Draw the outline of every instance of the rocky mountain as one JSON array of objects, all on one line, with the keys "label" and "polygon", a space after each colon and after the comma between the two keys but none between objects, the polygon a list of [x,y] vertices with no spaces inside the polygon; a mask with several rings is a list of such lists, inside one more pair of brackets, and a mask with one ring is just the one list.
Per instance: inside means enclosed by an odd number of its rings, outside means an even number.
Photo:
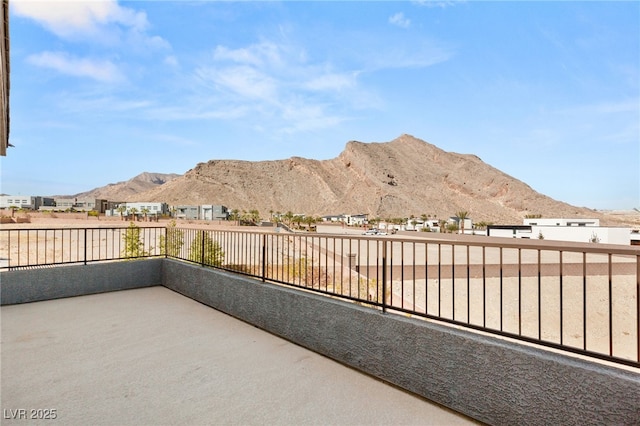
[{"label": "rocky mountain", "polygon": [[144,172],[131,179],[101,187],[74,195],[75,198],[94,198],[105,199],[115,201],[133,201],[140,194],[160,186],[180,176],[179,174],[169,174]]},{"label": "rocky mountain", "polygon": [[538,193],[526,184],[485,163],[477,156],[447,152],[433,145],[409,135],[403,135],[393,141],[381,143],[348,142],[344,151],[336,158],[328,160],[316,160],[294,157],[284,160],[255,162],[232,160],[213,160],[198,165],[186,173],[152,189],[126,197],[131,201],[163,201],[172,205],[183,204],[222,204],[233,209],[245,210],[258,209],[266,218],[268,211],[301,213],[314,215],[367,213],[374,217],[402,217],[428,215],[445,219],[459,211],[467,211],[474,222],[520,223],[526,214],[540,214],[546,217],[600,217],[593,210],[572,206]]}]

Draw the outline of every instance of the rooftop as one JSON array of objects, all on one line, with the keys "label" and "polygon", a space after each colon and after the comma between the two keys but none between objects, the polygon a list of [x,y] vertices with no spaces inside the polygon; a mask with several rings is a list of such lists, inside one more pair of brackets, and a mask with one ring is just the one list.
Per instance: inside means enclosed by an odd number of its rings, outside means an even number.
[{"label": "rooftop", "polygon": [[476,424],[472,420],[268,333],[163,287],[146,288],[1,307],[2,346],[1,359],[3,424],[24,423],[20,416],[31,418],[32,410],[55,410],[55,416],[61,424],[330,424]]}]

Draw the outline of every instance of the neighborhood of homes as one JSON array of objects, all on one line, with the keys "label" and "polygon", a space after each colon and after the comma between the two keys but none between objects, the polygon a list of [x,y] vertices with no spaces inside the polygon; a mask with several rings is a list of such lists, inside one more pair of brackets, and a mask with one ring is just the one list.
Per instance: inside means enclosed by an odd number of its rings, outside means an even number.
[{"label": "neighborhood of homes", "polygon": [[[532,239],[542,239],[564,241],[632,245],[640,245],[640,233],[627,227],[601,227],[598,219],[534,218],[525,218],[522,225],[489,225],[484,229],[477,229],[470,218],[451,217],[445,222],[437,219],[411,218],[400,224],[380,221],[375,224],[379,233],[394,233],[400,231],[417,231],[440,232],[444,229],[460,229],[466,234],[482,235],[500,237]],[[36,211],[50,211],[54,212],[67,211],[85,212],[93,211],[106,216],[145,218],[149,220],[156,220],[161,217],[170,217],[189,220],[228,220],[232,212],[224,205],[182,205],[170,206],[162,202],[118,202],[101,199],[85,199],[61,197],[22,196],[0,195],[0,209],[16,209]],[[321,218],[323,222],[342,224],[343,226],[372,227],[367,214],[342,214],[325,216]]]}]

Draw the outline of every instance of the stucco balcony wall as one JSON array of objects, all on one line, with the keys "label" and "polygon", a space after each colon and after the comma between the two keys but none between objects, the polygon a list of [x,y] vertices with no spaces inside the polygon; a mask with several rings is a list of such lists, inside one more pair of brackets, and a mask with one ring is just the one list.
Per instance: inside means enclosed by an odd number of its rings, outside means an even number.
[{"label": "stucco balcony wall", "polygon": [[163,258],[151,258],[138,260],[90,263],[86,265],[81,264],[51,267],[35,268],[4,271],[0,274],[0,296],[2,305],[9,305],[108,292],[161,285]]}]

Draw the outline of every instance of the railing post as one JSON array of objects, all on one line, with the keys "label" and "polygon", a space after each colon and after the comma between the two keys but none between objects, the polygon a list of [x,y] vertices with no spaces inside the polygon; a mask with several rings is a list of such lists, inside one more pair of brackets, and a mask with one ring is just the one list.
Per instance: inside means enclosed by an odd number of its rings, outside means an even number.
[{"label": "railing post", "polygon": [[84,265],[87,265],[87,228],[85,228],[84,231]]},{"label": "railing post", "polygon": [[161,246],[161,250],[165,250],[165,259],[168,258],[168,250],[169,244],[168,237],[169,239],[168,228],[166,227],[161,229],[163,229],[164,230],[160,233],[164,232],[165,239],[164,240],[164,245],[166,245],[162,248]]},{"label": "railing post", "polygon": [[637,356],[636,360],[640,365],[640,254],[636,258],[636,317],[637,323],[636,334],[637,352],[636,356]]},{"label": "railing post", "polygon": [[206,231],[202,230],[200,231],[202,236],[201,241],[201,262],[200,262],[202,266],[205,266],[205,232]]},{"label": "railing post", "polygon": [[382,246],[382,296],[383,294],[382,307],[383,313],[385,313],[387,305],[386,298],[387,290],[386,292],[387,270],[387,242],[388,241],[384,240]]},{"label": "railing post", "polygon": [[261,274],[262,282],[265,282],[266,278],[266,261],[267,263],[266,255],[267,251],[266,242],[266,234],[262,234],[262,269]]}]

